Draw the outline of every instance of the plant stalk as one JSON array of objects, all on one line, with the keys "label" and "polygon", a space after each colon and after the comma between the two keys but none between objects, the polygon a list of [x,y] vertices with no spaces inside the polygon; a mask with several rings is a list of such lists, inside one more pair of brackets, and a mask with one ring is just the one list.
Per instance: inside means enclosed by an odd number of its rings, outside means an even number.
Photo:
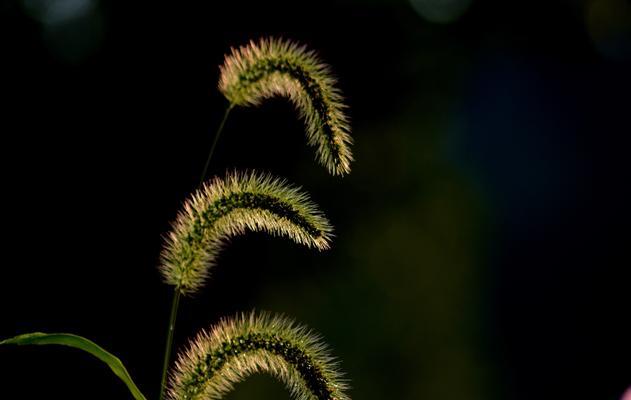
[{"label": "plant stalk", "polygon": [[231,111],[234,106],[235,105],[231,103],[228,107],[225,112],[222,120],[215,134],[213,142],[210,151],[208,155],[207,160],[200,178],[199,185],[197,186],[201,186],[205,179],[210,165],[211,160],[218,142],[218,140],[222,132],[227,119]]},{"label": "plant stalk", "polygon": [[[159,400],[164,400],[166,389],[167,374],[171,355],[174,336],[175,325],[176,321],[181,293],[179,286],[175,288],[175,289],[172,303],[165,350]],[[215,134],[212,145],[199,181],[198,187],[202,185],[204,181],[210,165],[210,163],[219,139],[231,110],[234,106],[234,104],[230,104],[225,112],[222,120]]]},{"label": "plant stalk", "polygon": [[167,375],[172,347],[173,342],[174,332],[181,293],[179,286],[174,290],[174,294],[171,309],[167,338],[164,358],[162,376],[161,380],[160,395],[159,399],[163,400],[165,395],[166,389],[166,385]]}]

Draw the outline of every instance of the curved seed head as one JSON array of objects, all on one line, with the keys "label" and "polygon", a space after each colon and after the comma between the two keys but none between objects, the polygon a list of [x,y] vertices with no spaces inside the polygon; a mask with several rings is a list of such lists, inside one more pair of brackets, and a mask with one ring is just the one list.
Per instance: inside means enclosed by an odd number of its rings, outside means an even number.
[{"label": "curved seed head", "polygon": [[165,240],[165,244],[162,252],[160,269],[166,283],[180,287],[181,293],[188,294],[197,291],[204,283],[226,238],[250,231],[264,231],[272,235],[285,236],[297,243],[321,250],[327,249],[332,235],[332,228],[328,221],[304,192],[280,179],[265,174],[248,172],[244,173],[229,173],[223,178],[213,178],[187,200],[184,205]]},{"label": "curved seed head", "polygon": [[346,106],[339,90],[335,87],[336,81],[333,77],[328,66],[320,61],[315,52],[294,42],[275,38],[265,38],[256,42],[252,41],[247,45],[231,51],[220,68],[219,88],[232,105],[247,106],[260,104],[264,99],[277,96],[289,97],[305,121],[308,143],[317,148],[317,155],[321,163],[334,175],[343,175],[350,172],[350,164],[353,159],[350,148],[351,142],[349,119],[345,113]]},{"label": "curved seed head", "polygon": [[219,399],[234,389],[235,384],[256,373],[268,373],[283,382],[295,400],[351,400],[344,392],[348,387],[337,367],[337,362],[330,356],[329,352],[318,336],[301,326],[282,316],[271,316],[265,313],[257,314],[253,312],[221,321],[209,331],[200,333],[189,345],[188,349],[181,354],[170,377],[170,385],[169,396],[170,400],[204,400]]}]

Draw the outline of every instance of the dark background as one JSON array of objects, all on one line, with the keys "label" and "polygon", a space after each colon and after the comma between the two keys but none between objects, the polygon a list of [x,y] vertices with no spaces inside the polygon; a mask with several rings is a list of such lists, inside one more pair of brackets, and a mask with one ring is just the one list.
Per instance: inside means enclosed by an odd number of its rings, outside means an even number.
[{"label": "dark background", "polygon": [[[196,185],[226,102],[217,91],[218,67],[229,48],[264,35],[284,36],[306,43],[332,65],[350,107],[356,158],[351,175],[342,179],[329,176],[305,144],[303,124],[283,98],[232,113],[210,169],[214,175],[234,167],[267,170],[303,186],[333,221],[337,234],[332,251],[319,254],[258,233],[236,238],[223,252],[209,284],[201,294],[183,302],[176,337],[177,346],[221,317],[252,308],[283,312],[323,334],[352,382],[354,399],[618,399],[631,381],[631,264],[629,260],[629,173],[631,61],[631,2],[623,0],[512,2],[497,0],[326,1],[312,2],[107,2],[103,0],[28,0],[0,3],[0,136],[3,234],[0,267],[0,339],[29,331],[64,331],[86,336],[119,356],[148,398],[156,399],[170,296],[156,269],[162,238],[182,201]],[[101,363],[75,350],[53,347],[0,348],[0,398],[130,399],[125,387]],[[255,377],[238,386],[229,399],[289,398],[286,391],[268,377]]]}]

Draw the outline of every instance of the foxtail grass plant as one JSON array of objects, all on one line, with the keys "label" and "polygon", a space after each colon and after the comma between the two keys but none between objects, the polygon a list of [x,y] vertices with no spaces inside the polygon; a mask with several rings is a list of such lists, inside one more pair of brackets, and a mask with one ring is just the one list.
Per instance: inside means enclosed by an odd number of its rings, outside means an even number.
[{"label": "foxtail grass plant", "polygon": [[[180,400],[201,400],[220,399],[232,390],[235,384],[256,373],[267,373],[284,383],[295,400],[349,400],[346,383],[327,347],[319,336],[284,316],[251,312],[223,319],[209,329],[198,334],[181,354],[173,367],[170,358],[178,310],[181,296],[192,296],[203,288],[217,262],[219,252],[229,238],[250,231],[262,231],[274,236],[282,236],[307,247],[319,250],[327,250],[333,237],[333,229],[324,215],[304,191],[280,178],[254,171],[232,171],[205,181],[211,159],[228,116],[234,107],[259,105],[264,99],[276,96],[288,97],[304,120],[308,144],[315,146],[318,160],[333,175],[349,174],[352,160],[350,129],[342,98],[329,69],[313,51],[294,42],[272,38],[265,38],[232,50],[220,68],[219,89],[230,103],[215,135],[198,187],[184,203],[164,240],[159,269],[165,283],[172,286],[174,291],[168,327],[159,399]],[[0,341],[0,345],[63,345],[83,350],[104,362],[127,386],[135,400],[146,400],[119,359],[89,340],[72,334],[35,332]]]}]

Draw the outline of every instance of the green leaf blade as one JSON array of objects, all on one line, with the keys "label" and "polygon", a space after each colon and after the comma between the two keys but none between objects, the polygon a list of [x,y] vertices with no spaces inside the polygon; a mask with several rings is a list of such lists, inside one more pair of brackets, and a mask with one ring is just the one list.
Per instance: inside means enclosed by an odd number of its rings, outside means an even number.
[{"label": "green leaf blade", "polygon": [[136,400],[146,400],[145,396],[143,395],[133,381],[127,370],[119,359],[93,342],[80,336],[64,333],[48,333],[34,332],[20,335],[1,341],[0,345],[61,345],[70,347],[85,351],[108,365],[111,370],[124,382]]}]

